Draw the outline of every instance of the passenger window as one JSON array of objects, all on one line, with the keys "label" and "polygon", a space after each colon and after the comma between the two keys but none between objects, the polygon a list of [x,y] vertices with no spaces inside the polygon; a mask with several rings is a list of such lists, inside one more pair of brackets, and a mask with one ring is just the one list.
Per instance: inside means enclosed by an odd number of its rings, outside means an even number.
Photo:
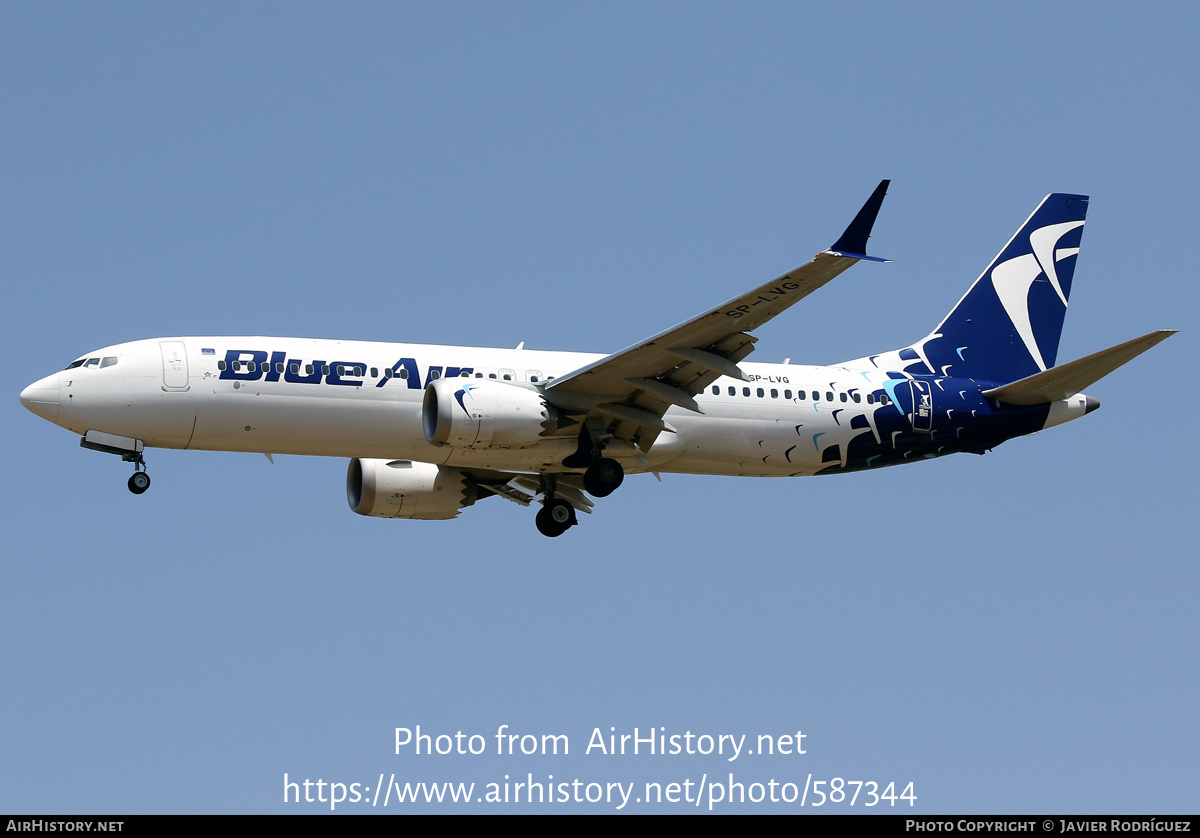
[{"label": "passenger window", "polygon": [[743,387],[743,396],[745,397],[749,397],[751,393],[750,388],[748,387]]},{"label": "passenger window", "polygon": [[223,359],[217,362],[217,367],[219,371],[224,371],[226,368],[226,363]]},{"label": "passenger window", "polygon": [[429,373],[429,379],[430,381],[439,379],[441,376],[441,371],[438,369],[431,369]]},{"label": "passenger window", "polygon": [[790,390],[785,390],[784,393],[784,398],[789,400],[792,398],[792,394]]},{"label": "passenger window", "polygon": [[312,364],[305,364],[305,371],[306,375],[312,375],[314,369]]},{"label": "passenger window", "polygon": [[718,395],[720,394],[720,390],[719,386],[713,386],[712,389],[712,394],[714,395]]},{"label": "passenger window", "polygon": [[479,379],[483,378],[483,373],[479,372],[475,372],[475,378]]},{"label": "passenger window", "polygon": [[874,402],[873,395],[869,393],[866,396],[866,400],[867,404],[873,404]]},{"label": "passenger window", "polygon": [[378,372],[376,367],[371,367],[370,374],[373,379],[378,377]]},{"label": "passenger window", "polygon": [[848,402],[847,401],[847,394],[845,393],[841,393],[840,396],[840,401],[844,403]]},{"label": "passenger window", "polygon": [[385,379],[389,379],[393,377],[394,371],[390,368],[384,368],[383,374]]},{"label": "passenger window", "polygon": [[797,399],[802,400],[804,400],[806,396],[805,395],[805,391],[800,390],[802,391],[797,391]]},{"label": "passenger window", "polygon": [[778,393],[777,389],[772,388],[770,392],[772,398],[778,398]]},{"label": "passenger window", "polygon": [[736,394],[736,388],[731,386],[729,387],[728,388],[728,395],[731,396],[735,396]]},{"label": "passenger window", "polygon": [[330,365],[324,364],[322,367],[322,375],[328,376],[330,370]]},{"label": "passenger window", "polygon": [[761,398],[764,397],[764,392],[763,388],[757,388],[756,392],[757,396],[757,397]]},{"label": "passenger window", "polygon": [[833,401],[834,399],[834,394],[831,392],[827,391],[826,396],[826,400],[829,401]]},{"label": "passenger window", "polygon": [[236,372],[241,370],[242,363],[239,361],[234,361],[232,365],[232,369]]},{"label": "passenger window", "polygon": [[409,378],[409,373],[407,367],[405,367],[400,370],[399,377],[405,380]]},{"label": "passenger window", "polygon": [[284,371],[284,366],[283,362],[277,362],[275,365],[275,372],[278,374],[282,374]]},{"label": "passenger window", "polygon": [[[467,378],[469,378],[471,374],[469,370],[464,370],[460,373],[460,377]],[[536,381],[536,377],[534,380]]]},{"label": "passenger window", "polygon": [[495,373],[489,373],[488,376],[489,379],[497,379],[497,374]]},{"label": "passenger window", "polygon": [[860,394],[856,392],[851,397],[854,403],[861,403],[861,398]]}]

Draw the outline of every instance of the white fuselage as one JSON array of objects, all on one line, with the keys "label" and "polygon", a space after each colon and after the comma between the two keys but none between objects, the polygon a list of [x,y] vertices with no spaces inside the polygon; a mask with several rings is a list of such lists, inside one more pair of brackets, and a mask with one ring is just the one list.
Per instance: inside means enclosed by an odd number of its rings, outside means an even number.
[{"label": "white fuselage", "polygon": [[[265,337],[186,337],[141,340],[90,352],[85,364],[50,375],[29,389],[44,394],[42,416],[79,434],[92,430],[143,440],[147,447],[412,460],[450,466],[532,472],[567,471],[560,462],[577,447],[574,434],[547,438],[530,447],[477,450],[435,446],[426,441],[421,416],[424,387],[433,377],[450,376],[495,379],[531,389],[605,356],[586,353]],[[609,452],[629,470],[765,476],[813,474],[831,464],[821,451],[870,429],[877,445],[883,441],[873,423],[877,403],[868,404],[864,395],[882,390],[889,378],[881,369],[852,362],[834,367],[742,363],[749,382],[723,377],[695,397],[704,414],[672,407],[663,418],[676,432],[662,433],[643,458],[615,444]],[[864,416],[852,430],[851,417]],[[229,358],[240,358],[236,372]]]}]

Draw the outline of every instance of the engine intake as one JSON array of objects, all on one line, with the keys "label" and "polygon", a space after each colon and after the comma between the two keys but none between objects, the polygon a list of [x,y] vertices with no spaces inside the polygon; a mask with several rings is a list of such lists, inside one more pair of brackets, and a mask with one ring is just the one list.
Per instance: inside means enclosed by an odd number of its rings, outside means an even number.
[{"label": "engine intake", "polygon": [[427,441],[433,445],[467,449],[529,448],[538,444],[555,425],[555,414],[537,391],[512,384],[489,379],[443,378],[430,382],[426,388],[423,401],[423,428]]}]

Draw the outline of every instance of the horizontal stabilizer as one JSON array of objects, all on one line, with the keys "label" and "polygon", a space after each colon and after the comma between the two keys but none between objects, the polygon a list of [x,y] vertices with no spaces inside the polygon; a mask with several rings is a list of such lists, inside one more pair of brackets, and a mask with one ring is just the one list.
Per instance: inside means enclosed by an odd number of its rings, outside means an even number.
[{"label": "horizontal stabilizer", "polygon": [[1070,398],[1147,350],[1174,334],[1176,330],[1159,330],[1075,361],[1052,368],[1003,386],[983,391],[984,396],[1009,404],[1022,405],[1044,404]]}]

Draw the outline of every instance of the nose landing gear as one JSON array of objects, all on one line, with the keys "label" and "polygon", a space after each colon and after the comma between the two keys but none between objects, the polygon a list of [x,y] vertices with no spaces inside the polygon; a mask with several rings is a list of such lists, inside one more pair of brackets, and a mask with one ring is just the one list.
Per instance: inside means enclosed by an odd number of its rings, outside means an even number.
[{"label": "nose landing gear", "polygon": [[127,485],[130,492],[137,495],[144,493],[150,486],[150,481],[143,456],[144,443],[139,439],[130,438],[89,430],[80,441],[80,447],[120,456],[124,462],[134,463],[135,472],[129,479]]},{"label": "nose landing gear", "polygon": [[[145,469],[145,463],[139,453],[135,461],[135,472],[128,480],[127,485],[130,492],[136,495],[142,494],[149,488],[151,481]],[[132,459],[128,457],[124,459]]]}]

